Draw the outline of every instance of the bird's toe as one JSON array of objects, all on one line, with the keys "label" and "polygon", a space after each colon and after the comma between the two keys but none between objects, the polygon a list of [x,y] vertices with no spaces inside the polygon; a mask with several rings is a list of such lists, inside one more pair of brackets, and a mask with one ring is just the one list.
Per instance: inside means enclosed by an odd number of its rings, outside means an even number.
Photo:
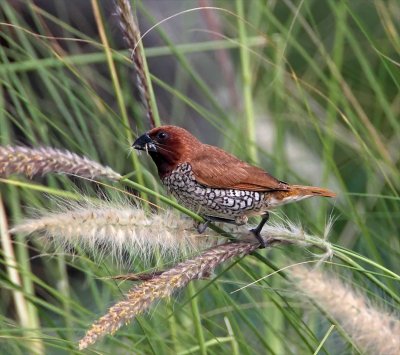
[{"label": "bird's toe", "polygon": [[258,248],[262,249],[267,247],[267,243],[266,242],[262,237],[260,234],[259,229],[258,231],[256,227],[255,229],[251,229],[250,232],[252,232],[255,237],[259,242],[260,243],[260,247]]}]

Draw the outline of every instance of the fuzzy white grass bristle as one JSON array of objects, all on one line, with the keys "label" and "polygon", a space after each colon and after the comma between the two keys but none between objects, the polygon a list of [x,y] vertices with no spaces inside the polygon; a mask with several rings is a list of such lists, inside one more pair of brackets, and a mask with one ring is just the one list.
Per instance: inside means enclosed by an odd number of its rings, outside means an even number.
[{"label": "fuzzy white grass bristle", "polygon": [[[209,229],[207,234],[199,235],[194,227],[192,219],[180,217],[176,212],[170,210],[153,213],[146,211],[139,206],[126,203],[113,203],[108,201],[76,203],[64,201],[57,212],[41,212],[36,218],[26,219],[9,231],[13,233],[30,234],[38,233],[46,237],[56,246],[60,246],[67,249],[71,247],[78,247],[99,257],[109,254],[118,262],[122,262],[122,258],[125,253],[145,261],[155,255],[156,250],[163,256],[175,257],[194,252],[216,243],[218,239],[217,235]],[[210,234],[214,234],[214,238],[207,238]]]},{"label": "fuzzy white grass bristle", "polygon": [[[103,200],[94,201],[86,199],[82,202],[60,200],[57,208],[53,211],[40,211],[32,218],[23,220],[9,231],[14,234],[19,233],[28,235],[39,234],[45,237],[55,246],[67,250],[76,247],[90,253],[96,258],[101,258],[105,255],[110,255],[117,263],[124,264],[125,256],[131,257],[131,262],[137,258],[145,262],[158,253],[158,255],[174,258],[196,252],[225,240],[210,228],[200,235],[194,227],[194,223],[190,218],[184,217],[173,210],[159,210],[155,212],[146,211],[141,207],[128,201],[114,202]],[[263,238],[271,238],[276,242],[296,244],[301,247],[318,246],[324,253],[317,256],[320,260],[324,260],[332,256],[331,245],[326,239],[331,226],[331,222],[326,226],[324,239],[306,233],[300,225],[296,225],[288,221],[270,223],[263,228],[262,234]],[[249,230],[252,226],[234,226],[222,223],[221,227],[239,240],[246,241],[254,241],[254,236]]]},{"label": "fuzzy white grass bristle", "polygon": [[310,269],[302,265],[298,265],[288,270],[297,288],[311,299],[322,309],[336,320],[353,340],[363,353],[389,355],[396,355],[400,354],[400,319],[389,313],[372,305],[368,299],[345,284],[336,277],[329,273],[324,272],[319,269]]},{"label": "fuzzy white grass bristle", "polygon": [[[305,248],[313,246],[318,248],[323,252],[320,254],[312,254],[315,258],[319,259],[319,263],[331,258],[333,255],[332,244],[328,241],[328,237],[334,222],[334,218],[330,218],[326,223],[322,237],[317,235],[312,235],[304,230],[301,224],[297,224],[287,219],[283,219],[276,221],[272,221],[265,225],[261,233],[262,237],[267,240],[267,238],[276,242],[279,242],[296,245],[300,247]],[[255,226],[246,225],[248,226],[234,227],[230,227],[229,231],[234,235],[238,236],[242,240],[251,240],[255,237],[253,234],[248,232],[248,230],[257,227]]]}]

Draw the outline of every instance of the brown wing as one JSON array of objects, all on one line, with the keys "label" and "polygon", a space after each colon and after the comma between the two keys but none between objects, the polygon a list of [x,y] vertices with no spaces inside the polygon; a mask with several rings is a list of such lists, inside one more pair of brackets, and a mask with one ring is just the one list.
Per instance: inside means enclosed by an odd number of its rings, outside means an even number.
[{"label": "brown wing", "polygon": [[278,190],[288,190],[289,186],[285,183],[278,180],[263,170],[240,160],[232,155],[216,147],[204,144],[201,149],[193,154],[190,160],[195,177],[198,182],[206,186],[218,188],[231,188],[241,190],[259,191]]}]

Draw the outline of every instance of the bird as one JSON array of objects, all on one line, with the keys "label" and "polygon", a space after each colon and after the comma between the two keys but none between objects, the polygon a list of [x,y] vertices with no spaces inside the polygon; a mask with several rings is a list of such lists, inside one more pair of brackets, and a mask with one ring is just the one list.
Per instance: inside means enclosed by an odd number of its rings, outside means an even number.
[{"label": "bird", "polygon": [[204,144],[184,128],[171,125],[165,125],[153,128],[137,138],[131,146],[136,150],[145,151],[149,154],[156,166],[161,181],[169,193],[173,195],[181,205],[201,215],[206,222],[198,225],[199,234],[205,231],[209,222],[215,221],[243,225],[247,223],[249,217],[261,216],[261,220],[257,227],[250,230],[260,243],[261,248],[266,246],[264,240],[260,234],[269,217],[269,211],[279,206],[314,196],[335,197],[335,193],[327,189],[319,187],[298,185],[292,185],[277,179],[261,168],[254,166],[215,146]]}]

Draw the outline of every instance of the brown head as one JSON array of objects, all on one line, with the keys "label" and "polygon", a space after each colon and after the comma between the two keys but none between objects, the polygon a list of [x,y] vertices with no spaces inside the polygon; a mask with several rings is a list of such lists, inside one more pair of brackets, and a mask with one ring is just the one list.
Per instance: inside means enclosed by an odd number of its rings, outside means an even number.
[{"label": "brown head", "polygon": [[137,138],[132,146],[134,149],[146,151],[149,153],[157,167],[160,178],[162,178],[167,175],[179,164],[188,160],[192,152],[199,148],[202,144],[200,141],[187,131],[180,127],[169,125],[154,128]]}]

